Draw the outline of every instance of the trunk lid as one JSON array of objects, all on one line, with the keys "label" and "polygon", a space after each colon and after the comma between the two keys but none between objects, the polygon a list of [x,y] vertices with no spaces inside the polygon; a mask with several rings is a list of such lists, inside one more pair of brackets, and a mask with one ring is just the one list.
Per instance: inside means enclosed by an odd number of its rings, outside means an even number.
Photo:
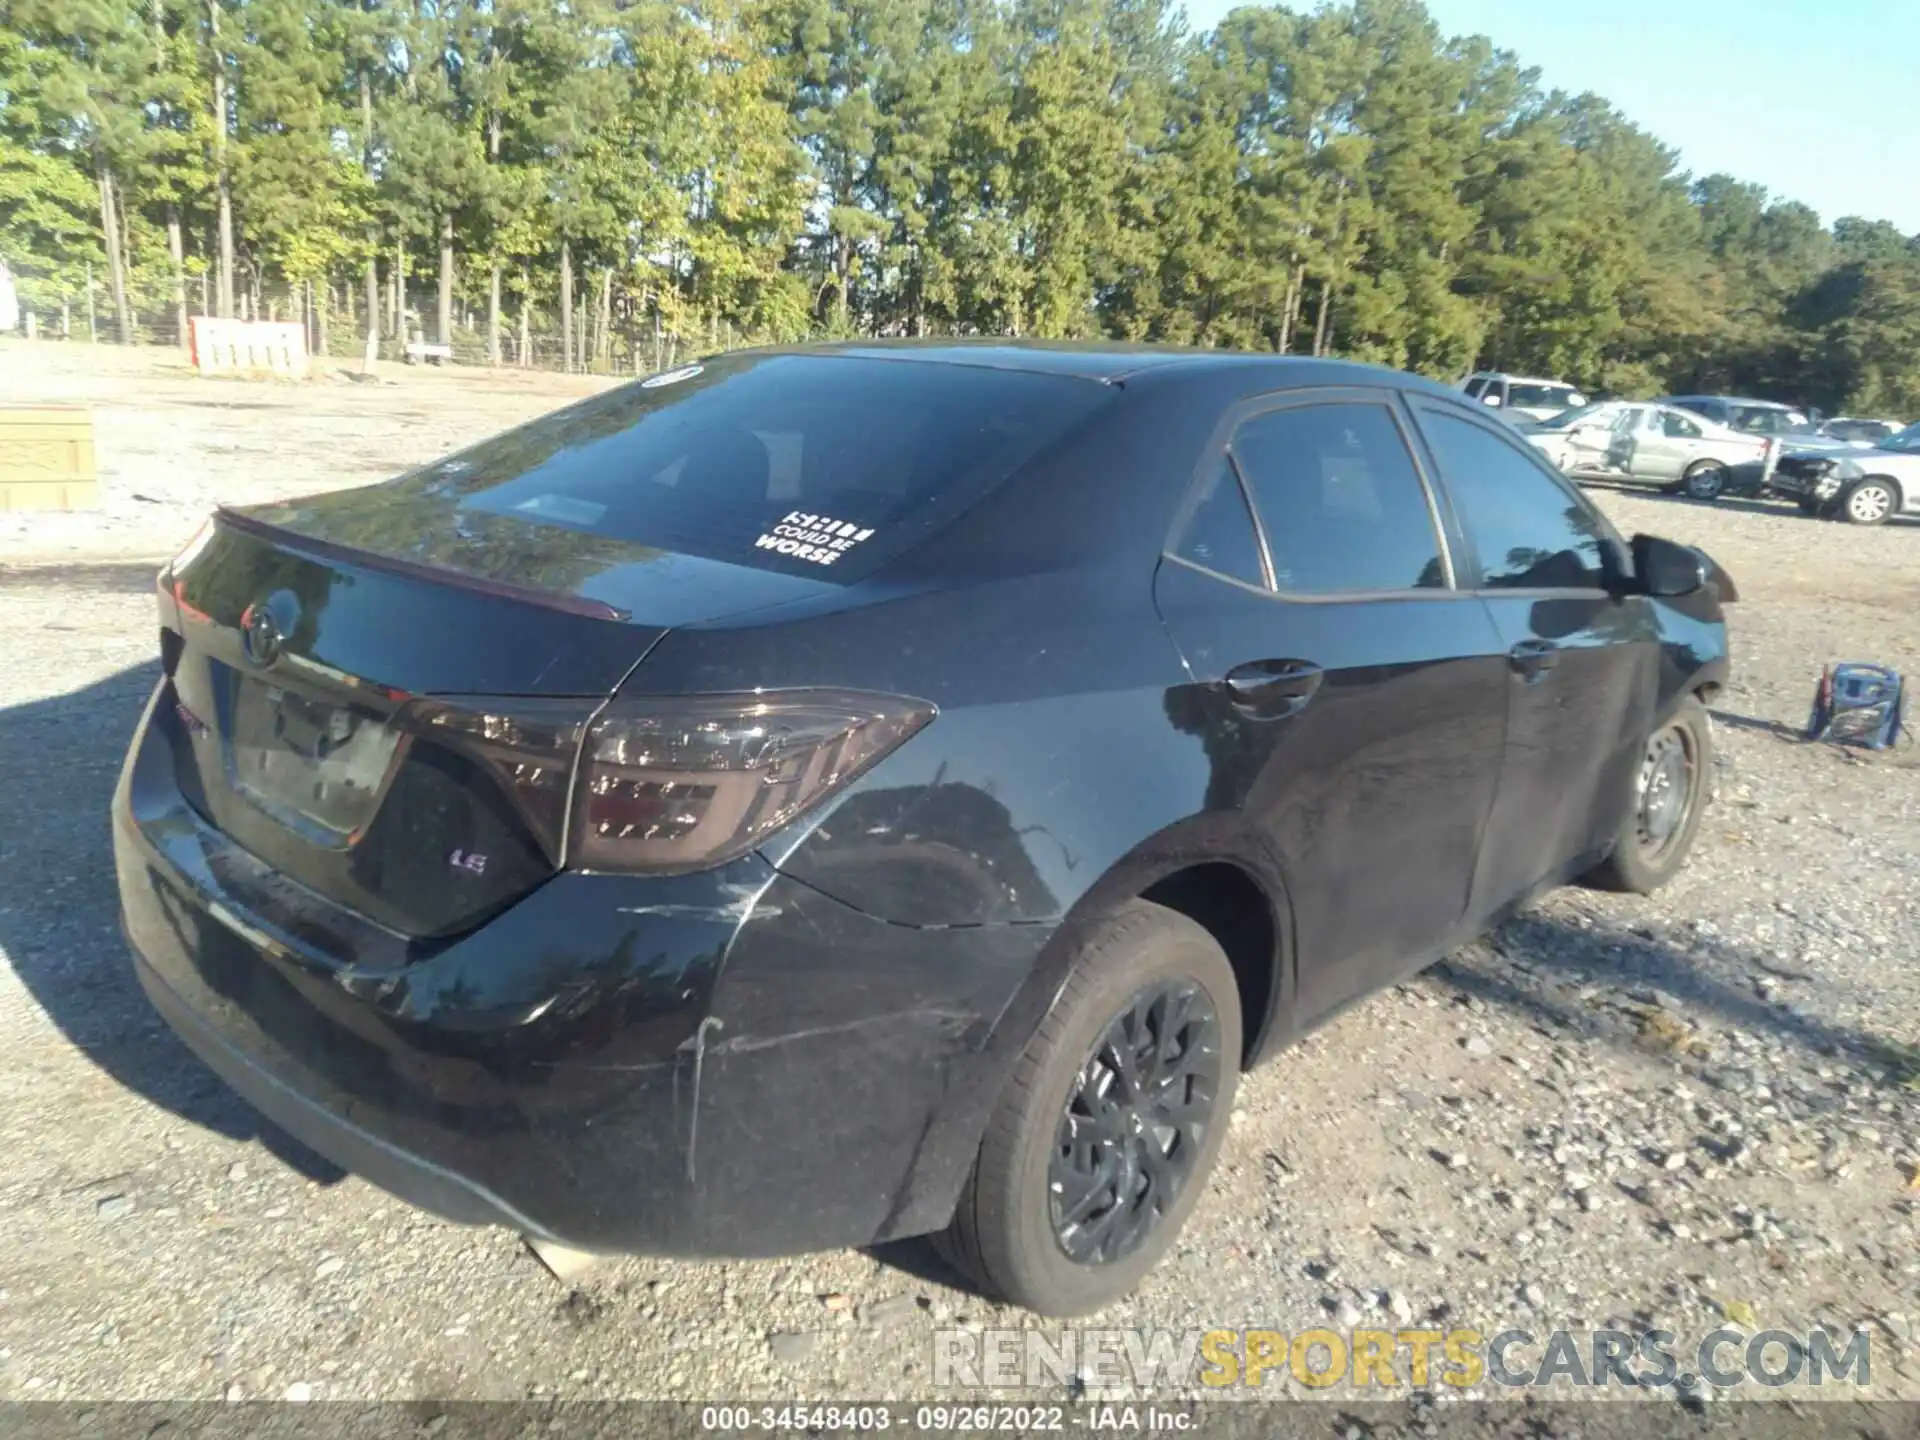
[{"label": "trunk lid", "polygon": [[[810,594],[814,583],[604,540],[496,516],[454,538],[426,538],[407,553],[376,553],[345,541],[353,526],[318,522],[281,512],[223,512],[162,578],[163,654],[173,697],[155,718],[171,745],[182,795],[201,817],[282,876],[405,937],[440,937],[470,929],[547,878],[560,866],[565,813],[580,728],[669,627]],[[590,578],[619,570],[621,595],[642,614],[585,593]],[[377,489],[361,493],[377,513],[385,500]]]}]

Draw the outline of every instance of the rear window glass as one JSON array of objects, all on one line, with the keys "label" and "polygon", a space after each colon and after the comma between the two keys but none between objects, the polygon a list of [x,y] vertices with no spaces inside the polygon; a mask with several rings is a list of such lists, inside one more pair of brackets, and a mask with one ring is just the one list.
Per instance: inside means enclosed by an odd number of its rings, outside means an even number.
[{"label": "rear window glass", "polygon": [[1884,422],[1870,421],[1843,421],[1832,422],[1826,427],[1829,434],[1838,439],[1876,441],[1887,438],[1895,432],[1895,427]]},{"label": "rear window glass", "polygon": [[1799,412],[1765,407],[1736,407],[1731,420],[1732,428],[1755,433],[1776,434],[1807,425],[1807,418]]},{"label": "rear window glass", "polygon": [[1560,385],[1520,382],[1513,382],[1509,387],[1509,404],[1519,408],[1565,408],[1584,404],[1586,398],[1570,387]]},{"label": "rear window glass", "polygon": [[627,386],[520,427],[402,481],[455,500],[455,513],[477,512],[758,568],[846,582],[870,572],[959,514],[1114,397],[1113,389],[1090,379],[953,364],[810,355],[727,357]]}]

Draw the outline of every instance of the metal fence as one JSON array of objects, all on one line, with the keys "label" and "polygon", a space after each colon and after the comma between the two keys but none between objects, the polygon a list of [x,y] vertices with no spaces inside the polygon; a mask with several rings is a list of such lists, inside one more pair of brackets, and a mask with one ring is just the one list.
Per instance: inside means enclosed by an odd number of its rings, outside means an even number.
[{"label": "metal fence", "polygon": [[[603,325],[590,300],[575,311],[576,344],[570,358],[558,314],[550,308],[530,309],[524,318],[517,307],[502,317],[499,337],[500,367],[606,375],[645,374],[671,368],[683,359],[756,342],[728,322],[718,319],[692,335],[646,318],[618,315]],[[124,337],[111,300],[96,281],[93,294],[73,293],[56,303],[22,300],[22,328],[29,336],[85,344],[125,344],[187,348],[189,341],[176,305],[144,298],[132,308]],[[326,316],[290,293],[242,309],[242,317],[305,323],[309,353],[320,360],[359,361],[365,354],[366,339],[360,318],[341,310]],[[484,315],[459,306],[448,345],[452,364],[469,366],[493,365]],[[441,344],[436,322],[409,308],[401,334],[395,336],[385,316],[376,359],[402,362],[409,344]],[[203,313],[197,281],[190,286],[186,318]]]}]

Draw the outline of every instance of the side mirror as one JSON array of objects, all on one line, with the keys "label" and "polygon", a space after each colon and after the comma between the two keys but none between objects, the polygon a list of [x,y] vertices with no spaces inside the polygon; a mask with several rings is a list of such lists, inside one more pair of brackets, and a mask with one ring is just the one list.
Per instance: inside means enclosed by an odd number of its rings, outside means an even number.
[{"label": "side mirror", "polygon": [[1705,556],[1696,549],[1654,536],[1642,534],[1634,537],[1632,547],[1636,587],[1640,593],[1659,598],[1676,598],[1692,594],[1704,587],[1710,579],[1711,565]]},{"label": "side mirror", "polygon": [[1489,391],[1483,395],[1482,399],[1484,404],[1494,407],[1499,407],[1502,403],[1501,397],[1495,392]]}]

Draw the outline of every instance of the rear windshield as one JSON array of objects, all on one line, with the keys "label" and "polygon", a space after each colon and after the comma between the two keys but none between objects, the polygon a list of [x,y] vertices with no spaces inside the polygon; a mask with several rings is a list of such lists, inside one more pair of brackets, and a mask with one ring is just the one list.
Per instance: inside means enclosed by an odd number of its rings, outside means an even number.
[{"label": "rear windshield", "polygon": [[1806,416],[1800,412],[1766,406],[1735,407],[1730,423],[1733,428],[1753,433],[1776,434],[1806,428],[1809,423]]},{"label": "rear windshield", "polygon": [[1540,422],[1536,428],[1545,431],[1570,429],[1587,424],[1607,424],[1617,417],[1617,406],[1609,401],[1575,407]]},{"label": "rear windshield", "polygon": [[1571,387],[1562,385],[1530,382],[1512,382],[1509,387],[1509,405],[1518,408],[1563,408],[1585,404],[1585,397]]},{"label": "rear windshield", "polygon": [[950,520],[1114,397],[1113,388],[1086,378],[952,364],[814,355],[727,357],[632,384],[528,424],[396,483],[420,485],[454,502],[453,524],[464,515],[500,517],[757,568],[845,582],[858,579]]},{"label": "rear windshield", "polygon": [[1826,432],[1835,438],[1852,441],[1863,440],[1875,442],[1885,439],[1895,433],[1896,427],[1886,422],[1867,420],[1842,420],[1829,423],[1825,428]]}]

